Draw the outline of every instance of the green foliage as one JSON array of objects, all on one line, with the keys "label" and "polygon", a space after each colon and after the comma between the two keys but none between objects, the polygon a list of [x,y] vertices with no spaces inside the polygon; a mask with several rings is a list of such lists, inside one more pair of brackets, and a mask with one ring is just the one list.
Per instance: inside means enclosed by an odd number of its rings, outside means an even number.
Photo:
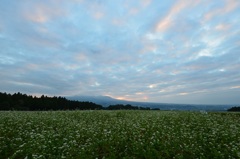
[{"label": "green foliage", "polygon": [[13,159],[24,158],[46,158],[50,159],[63,158],[71,159],[78,158],[152,158],[214,158],[218,159],[231,158],[240,158],[240,119],[237,113],[225,113],[224,116],[220,113],[210,113],[184,112],[150,111],[133,111],[129,110],[115,111],[93,110],[95,111],[62,111],[22,112],[10,111],[0,112],[0,158],[9,158]]}]

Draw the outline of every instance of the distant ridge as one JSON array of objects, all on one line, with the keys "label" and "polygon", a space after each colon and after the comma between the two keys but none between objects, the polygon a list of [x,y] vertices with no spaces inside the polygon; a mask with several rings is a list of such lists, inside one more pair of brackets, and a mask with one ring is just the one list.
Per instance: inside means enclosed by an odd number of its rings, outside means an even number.
[{"label": "distant ridge", "polygon": [[68,96],[70,97],[65,97],[70,100],[83,101],[87,101],[95,103],[101,105],[105,107],[108,107],[109,105],[124,104],[124,105],[129,104],[134,106],[147,107],[154,108],[158,108],[162,110],[180,110],[199,111],[203,110],[208,111],[226,111],[234,105],[212,105],[194,104],[180,104],[162,103],[158,103],[144,102],[140,102],[121,100],[115,99],[111,97],[107,96]]},{"label": "distant ridge", "polygon": [[124,102],[122,103],[122,101],[120,100],[118,100],[108,96],[68,96],[70,97],[65,97],[70,100],[83,101],[89,101],[94,103],[99,104],[105,107],[106,107],[113,104],[119,104],[124,104]]}]

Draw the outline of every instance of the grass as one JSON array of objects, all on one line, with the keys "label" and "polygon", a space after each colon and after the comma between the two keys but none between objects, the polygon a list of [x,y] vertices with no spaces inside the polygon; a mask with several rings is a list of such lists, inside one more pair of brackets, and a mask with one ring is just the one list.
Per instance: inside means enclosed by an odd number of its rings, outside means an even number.
[{"label": "grass", "polygon": [[14,111],[4,112],[0,112],[0,158],[20,159],[41,158],[53,159],[64,158],[68,159],[75,158],[134,158],[138,159],[147,158],[214,158],[219,159],[224,158],[240,158],[240,117],[238,113],[208,113],[208,114],[197,112],[143,111],[106,111],[101,110],[97,111],[76,111],[32,112],[18,112]]}]

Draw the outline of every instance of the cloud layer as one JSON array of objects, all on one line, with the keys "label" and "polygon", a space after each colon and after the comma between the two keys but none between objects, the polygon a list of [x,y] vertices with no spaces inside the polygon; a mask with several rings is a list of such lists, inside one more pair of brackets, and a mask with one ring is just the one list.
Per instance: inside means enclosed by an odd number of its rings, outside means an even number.
[{"label": "cloud layer", "polygon": [[123,1],[81,0],[74,0],[70,1],[60,0],[13,1],[3,0],[0,3],[0,91],[13,92],[20,92],[37,95],[41,94],[54,95],[108,95],[115,98],[128,100],[158,102],[183,103],[240,104],[240,51],[240,2],[236,0],[225,0],[213,1],[201,0],[191,1],[183,0],[162,2],[150,0]]}]

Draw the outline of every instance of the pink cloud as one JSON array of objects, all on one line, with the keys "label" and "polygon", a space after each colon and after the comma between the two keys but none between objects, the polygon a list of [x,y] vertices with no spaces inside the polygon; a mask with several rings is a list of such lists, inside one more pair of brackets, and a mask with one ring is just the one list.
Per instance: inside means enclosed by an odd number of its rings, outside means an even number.
[{"label": "pink cloud", "polygon": [[32,46],[42,47],[53,48],[60,48],[60,44],[57,40],[53,39],[42,38],[40,37],[34,37],[29,36],[25,37],[25,39],[23,39],[26,44],[33,44]]},{"label": "pink cloud", "polygon": [[157,49],[157,46],[155,45],[150,44],[150,45],[143,46],[145,47],[139,52],[144,54],[145,53],[150,53],[148,52],[152,53],[156,53]]},{"label": "pink cloud", "polygon": [[216,30],[221,31],[225,31],[229,30],[231,26],[226,24],[218,24],[215,28]]},{"label": "pink cloud", "polygon": [[104,17],[104,13],[99,11],[95,12],[94,11],[93,15],[95,19],[100,19]]},{"label": "pink cloud", "polygon": [[96,2],[94,3],[86,3],[85,6],[86,6],[88,11],[93,18],[97,20],[104,18],[105,14],[106,16],[105,11],[105,6],[102,5]]},{"label": "pink cloud", "polygon": [[201,1],[198,0],[193,2],[191,1],[180,0],[176,2],[174,6],[170,9],[168,13],[164,18],[159,21],[155,27],[155,30],[158,32],[163,32],[170,28],[173,24],[173,21],[176,16],[183,10],[186,8],[192,7],[196,5]]},{"label": "pink cloud", "polygon": [[230,12],[234,10],[238,7],[239,7],[240,3],[239,0],[226,0],[226,5],[224,9],[224,10],[226,13]]},{"label": "pink cloud", "polygon": [[[23,14],[25,18],[31,21],[38,23],[44,23],[55,18],[65,16],[67,12],[56,2],[56,5],[55,3],[48,5],[44,3],[35,3],[30,6],[31,8],[32,9],[26,8],[24,9]],[[53,0],[52,2],[54,2]]]},{"label": "pink cloud", "polygon": [[142,0],[141,3],[142,6],[145,7],[149,6],[152,2],[152,0]]},{"label": "pink cloud", "polygon": [[127,23],[125,21],[121,19],[113,18],[111,22],[113,25],[117,26],[121,27],[119,26],[123,26]]},{"label": "pink cloud", "polygon": [[139,9],[137,8],[132,8],[132,10],[131,8],[129,12],[130,14],[131,15],[135,15],[139,13]]},{"label": "pink cloud", "polygon": [[136,5],[132,6],[134,5],[129,5],[129,3],[126,3],[124,6],[126,7],[124,8],[128,10],[128,14],[131,15],[136,15],[142,11],[152,3],[152,0],[141,0],[139,4],[140,5]]},{"label": "pink cloud", "polygon": [[225,0],[225,4],[224,7],[215,9],[216,10],[212,10],[206,14],[205,13],[204,20],[204,21],[208,21],[215,17],[216,16],[218,16],[226,14],[233,11],[238,7],[239,7],[240,3],[238,0]]}]

